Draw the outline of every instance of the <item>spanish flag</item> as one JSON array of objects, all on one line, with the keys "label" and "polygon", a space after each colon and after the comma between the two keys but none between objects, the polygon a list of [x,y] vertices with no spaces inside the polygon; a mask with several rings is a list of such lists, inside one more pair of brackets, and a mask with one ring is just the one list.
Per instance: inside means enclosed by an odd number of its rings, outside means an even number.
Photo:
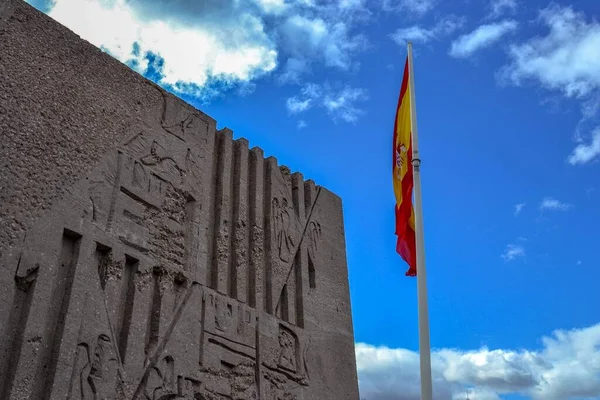
[{"label": "spanish flag", "polygon": [[416,267],[415,215],[412,202],[413,184],[411,117],[411,100],[410,75],[408,56],[404,69],[403,79],[395,118],[393,138],[393,183],[396,202],[395,211],[397,243],[396,250],[407,263],[409,267],[406,276],[416,276],[417,272]]}]

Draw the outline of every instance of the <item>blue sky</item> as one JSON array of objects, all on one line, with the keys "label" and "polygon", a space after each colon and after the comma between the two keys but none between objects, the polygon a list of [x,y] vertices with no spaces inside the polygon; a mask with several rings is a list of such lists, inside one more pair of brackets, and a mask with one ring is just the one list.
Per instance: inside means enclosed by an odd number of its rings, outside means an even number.
[{"label": "blue sky", "polygon": [[464,399],[468,390],[472,400],[523,399],[600,399],[600,340],[598,239],[600,235],[600,51],[600,8],[597,0],[561,2],[513,0],[460,1],[422,0],[320,0],[172,1],[168,7],[160,0],[57,0],[53,2],[29,1],[91,42],[193,104],[272,156],[340,195],[343,199],[351,292],[361,396],[369,400],[418,400],[418,349],[416,280],[404,276],[406,266],[395,251],[390,149],[395,108],[406,54],[406,40],[413,40],[417,110],[421,152],[425,238],[429,284],[431,332],[436,399]]}]

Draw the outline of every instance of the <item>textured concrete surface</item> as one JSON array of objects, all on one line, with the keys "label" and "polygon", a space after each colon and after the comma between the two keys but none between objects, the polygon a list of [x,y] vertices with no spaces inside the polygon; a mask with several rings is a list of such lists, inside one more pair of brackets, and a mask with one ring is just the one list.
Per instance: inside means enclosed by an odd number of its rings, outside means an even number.
[{"label": "textured concrete surface", "polygon": [[215,120],[169,94],[20,0],[0,0],[0,335],[0,399],[358,399],[358,393],[341,202],[337,196],[281,166],[242,139],[233,141],[231,130],[216,130]]}]

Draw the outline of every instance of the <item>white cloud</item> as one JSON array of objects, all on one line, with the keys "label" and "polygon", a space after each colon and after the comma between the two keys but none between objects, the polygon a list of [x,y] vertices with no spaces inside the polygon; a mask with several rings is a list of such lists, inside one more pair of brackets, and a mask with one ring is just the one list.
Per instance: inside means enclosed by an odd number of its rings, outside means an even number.
[{"label": "white cloud", "polygon": [[335,89],[327,85],[322,86],[315,84],[307,84],[302,89],[298,95],[287,99],[286,104],[289,112],[293,114],[304,112],[315,105],[326,109],[334,121],[341,120],[347,122],[355,122],[364,112],[355,104],[368,98],[366,90],[359,88],[354,88],[347,86],[340,89]]},{"label": "white cloud", "polygon": [[491,391],[487,390],[483,390],[476,388],[477,389],[470,388],[469,390],[461,392],[455,393],[453,394],[452,399],[453,400],[502,400],[497,394]]},{"label": "white cloud", "polygon": [[292,98],[288,98],[286,104],[289,112],[293,114],[300,113],[307,110],[311,107],[312,103],[312,99],[311,98],[307,98],[303,100],[301,100],[296,97],[290,97]]},{"label": "white cloud", "polygon": [[505,261],[505,262],[509,262],[519,257],[524,257],[525,255],[525,250],[523,246],[522,245],[512,244],[508,244],[505,249],[501,256]]},{"label": "white cloud", "polygon": [[283,0],[253,0],[258,4],[262,11],[268,14],[273,14],[277,15],[281,14],[288,9],[289,5]]},{"label": "white cloud", "polygon": [[300,82],[301,78],[309,73],[312,65],[321,63],[329,68],[345,71],[357,65],[352,58],[358,53],[366,49],[369,45],[365,34],[353,32],[359,24],[370,20],[372,13],[366,6],[366,0],[340,0],[328,2],[316,2],[312,0],[298,0],[294,2],[289,2],[291,11],[283,19],[276,21],[274,31],[285,59],[283,70],[278,79],[280,83]]},{"label": "white cloud", "polygon": [[408,41],[426,43],[432,40],[441,38],[441,37],[449,35],[464,25],[466,19],[451,15],[440,20],[431,28],[426,28],[416,25],[397,29],[390,37],[398,44],[403,45]]},{"label": "white cloud", "polygon": [[339,8],[342,10],[364,10],[366,6],[366,4],[365,6],[366,0],[339,0]]},{"label": "white cloud", "polygon": [[[431,358],[435,400],[464,399],[468,389],[470,400],[499,400],[503,394],[519,394],[535,400],[569,400],[577,398],[588,399],[600,397],[600,324],[586,328],[568,331],[560,330],[541,340],[542,348],[533,350],[491,349],[484,348],[467,351],[455,349],[433,350]],[[419,353],[404,349],[395,349],[356,343],[356,354],[361,398],[372,400],[416,400],[420,399],[419,386]]]},{"label": "white cloud", "polygon": [[[210,1],[170,0],[53,0],[48,14],[79,35],[144,74],[151,74],[158,83],[179,92],[204,97],[219,90],[210,88],[227,88],[248,83],[278,71],[282,82],[297,81],[315,65],[344,71],[355,65],[353,56],[367,47],[365,35],[354,33],[357,23],[368,20],[371,14],[365,5],[365,0],[340,0],[326,4],[309,0],[290,2],[283,0],[215,0]],[[158,62],[151,62],[151,58],[157,58]]]},{"label": "white cloud", "polygon": [[356,107],[355,102],[367,99],[366,91],[363,89],[346,87],[339,91],[326,94],[324,101],[324,106],[335,121],[340,119],[346,122],[356,122],[359,116],[363,114],[363,111]]},{"label": "white cloud", "polygon": [[391,36],[393,40],[399,44],[403,44],[408,41],[421,42],[425,43],[430,41],[431,39],[435,38],[434,29],[427,29],[416,25],[411,27],[401,28],[397,29]]},{"label": "white cloud", "polygon": [[451,56],[459,58],[465,58],[470,56],[477,51],[493,44],[501,39],[505,35],[516,30],[518,26],[517,22],[513,20],[505,20],[500,22],[483,25],[479,27],[472,32],[461,36],[452,43],[449,53]]},{"label": "white cloud", "polygon": [[582,106],[582,113],[584,120],[593,119],[597,115],[600,110],[600,96],[592,96],[583,101]]},{"label": "white cloud", "polygon": [[545,197],[541,202],[539,206],[540,210],[550,210],[565,211],[573,207],[571,204],[563,203],[556,199],[551,197]]},{"label": "white cloud", "polygon": [[307,59],[290,57],[287,60],[285,65],[283,69],[284,72],[278,76],[278,81],[281,83],[299,83],[302,76],[308,72],[310,68],[310,64]]},{"label": "white cloud", "polygon": [[289,113],[293,114],[297,114],[306,111],[322,98],[322,90],[320,86],[313,83],[309,83],[303,87],[298,95],[288,98],[286,102],[286,106]]},{"label": "white cloud", "polygon": [[501,77],[517,85],[521,84],[526,80],[536,80],[548,89],[559,90],[569,97],[582,97],[594,90],[600,88],[600,58],[597,53],[600,46],[600,24],[596,22],[587,23],[584,14],[575,12],[572,8],[553,5],[541,12],[540,19],[549,29],[548,35],[535,37],[523,43],[511,46],[510,52],[511,62],[502,72]]},{"label": "white cloud", "polygon": [[568,158],[568,162],[573,165],[579,164],[583,164],[588,163],[597,159],[600,154],[600,127],[598,127],[593,131],[591,139],[586,143],[581,143],[576,146]]},{"label": "white cloud", "polygon": [[515,216],[519,214],[522,210],[525,207],[526,203],[520,203],[515,205]]},{"label": "white cloud", "polygon": [[505,14],[512,14],[516,11],[517,7],[517,0],[492,0],[489,6],[490,8],[490,13],[489,17],[494,18],[501,16]]},{"label": "white cloud", "polygon": [[[292,15],[279,28],[279,34],[282,48],[286,51],[292,61],[287,64],[285,74],[290,75],[294,78],[298,77],[300,73],[303,73],[309,60],[322,60],[325,66],[346,70],[351,66],[351,56],[367,47],[367,41],[365,35],[350,35],[348,23],[341,21],[332,23],[320,18],[312,18],[299,15]],[[303,68],[297,67],[303,64]]]},{"label": "white cloud", "polygon": [[[510,62],[498,73],[500,83],[509,83],[519,86],[529,82],[535,82],[548,90],[560,93],[569,99],[581,101],[582,118],[575,130],[575,140],[578,144],[568,158],[568,162],[574,165],[589,162],[596,158],[600,144],[595,128],[600,110],[600,58],[597,53],[600,46],[600,23],[595,19],[588,20],[584,13],[575,11],[572,7],[563,7],[554,3],[540,12],[538,21],[549,29],[547,34],[534,37],[522,43],[512,45],[509,52]],[[582,144],[587,140],[589,144]]]},{"label": "white cloud", "polygon": [[409,16],[420,17],[424,15],[428,12],[433,9],[437,2],[436,0],[383,0],[383,11],[391,11],[402,12]]},{"label": "white cloud", "polygon": [[461,17],[454,15],[448,15],[436,23],[434,30],[438,35],[449,35],[453,33],[457,30],[463,27],[466,21],[466,17]]},{"label": "white cloud", "polygon": [[297,124],[297,129],[300,130],[305,128],[309,125],[303,120],[299,120]]},{"label": "white cloud", "polygon": [[148,71],[149,65],[147,54],[152,53],[162,58],[163,62],[160,72],[161,77],[159,83],[173,87],[176,91],[185,92],[190,90],[190,85],[197,89],[206,85],[210,79],[217,79],[227,83],[245,82],[266,74],[274,70],[277,64],[277,54],[276,46],[266,33],[264,23],[257,17],[249,13],[240,13],[236,24],[223,25],[221,31],[215,31],[208,25],[189,26],[186,21],[166,18],[160,19],[148,14],[151,8],[145,8],[143,12],[135,7],[135,2],[131,3],[121,0],[109,2],[94,0],[83,1],[77,0],[56,0],[48,15],[65,25],[93,44],[106,50],[112,55],[123,62],[129,63],[143,73]]}]

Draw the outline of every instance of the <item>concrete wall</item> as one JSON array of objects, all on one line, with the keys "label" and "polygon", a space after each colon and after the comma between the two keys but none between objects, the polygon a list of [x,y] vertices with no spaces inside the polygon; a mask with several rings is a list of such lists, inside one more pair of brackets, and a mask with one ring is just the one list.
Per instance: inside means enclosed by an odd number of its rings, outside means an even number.
[{"label": "concrete wall", "polygon": [[124,66],[21,0],[0,0],[0,385],[0,398],[5,399],[327,399],[358,399],[358,394],[341,203],[339,197],[281,166],[243,139],[234,141],[228,129],[217,131],[215,121]]}]

